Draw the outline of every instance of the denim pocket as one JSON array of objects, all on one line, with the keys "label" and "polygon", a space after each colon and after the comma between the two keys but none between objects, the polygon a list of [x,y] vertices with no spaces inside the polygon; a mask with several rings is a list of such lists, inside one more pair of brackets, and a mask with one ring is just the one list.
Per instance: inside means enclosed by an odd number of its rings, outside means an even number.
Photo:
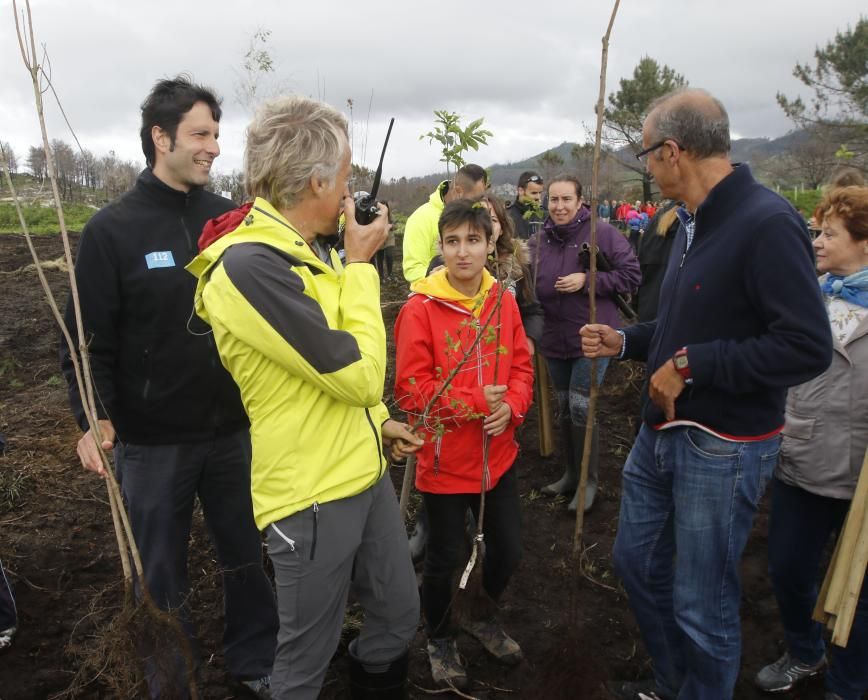
[{"label": "denim pocket", "polygon": [[776,437],[769,439],[770,444],[767,451],[760,456],[760,472],[759,495],[761,497],[771,479],[778,461],[782,445],[781,437]]},{"label": "denim pocket", "polygon": [[690,447],[703,456],[713,458],[731,459],[737,457],[739,454],[742,443],[724,440],[715,436],[708,432],[698,428],[688,427],[685,431],[685,438]]}]

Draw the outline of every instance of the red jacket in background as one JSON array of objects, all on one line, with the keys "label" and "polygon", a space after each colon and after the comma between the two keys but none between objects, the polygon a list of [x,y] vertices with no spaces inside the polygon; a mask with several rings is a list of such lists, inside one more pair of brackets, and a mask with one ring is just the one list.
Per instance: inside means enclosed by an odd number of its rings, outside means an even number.
[{"label": "red jacket in background", "polygon": [[[452,380],[450,389],[441,396],[432,408],[425,427],[417,426],[424,432],[425,444],[417,454],[416,487],[421,492],[445,494],[456,493],[478,493],[481,487],[484,445],[489,442],[489,482],[486,490],[493,488],[515,460],[518,450],[514,435],[516,426],[522,423],[532,400],[533,386],[532,362],[517,305],[512,293],[505,291],[499,310],[495,310],[470,358]],[[475,339],[477,332],[472,326],[476,317],[483,325],[495,307],[501,289],[496,283],[490,288],[478,313],[474,314],[458,301],[438,293],[446,282],[442,271],[413,284],[414,293],[400,312],[395,325],[396,355],[395,396],[399,406],[407,413],[411,424],[419,423],[421,413]],[[483,431],[483,417],[489,414],[482,387],[490,384],[506,384],[508,389],[505,399],[512,409],[512,419],[504,432],[492,439]],[[499,355],[497,337],[498,316],[500,321]]]},{"label": "red jacket in background", "polygon": [[625,221],[627,212],[630,210],[630,206],[626,203],[622,203],[616,210],[616,217],[618,221]]}]

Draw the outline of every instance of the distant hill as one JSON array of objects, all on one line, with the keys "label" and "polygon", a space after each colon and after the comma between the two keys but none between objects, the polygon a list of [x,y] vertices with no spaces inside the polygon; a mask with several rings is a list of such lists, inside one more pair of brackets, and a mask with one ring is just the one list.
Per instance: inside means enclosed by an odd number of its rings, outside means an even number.
[{"label": "distant hill", "polygon": [[[508,198],[514,191],[514,185],[523,171],[530,170],[543,171],[538,159],[549,150],[553,151],[564,160],[563,171],[577,170],[577,165],[572,157],[572,150],[577,143],[571,142],[564,142],[552,148],[519,161],[488,165],[481,163],[490,173],[492,186],[499,195]],[[808,138],[804,131],[793,131],[781,137],[775,138],[749,138],[737,139],[732,142],[731,156],[734,162],[759,162],[784,153],[803,142]],[[384,188],[384,196],[389,197],[386,191],[392,189],[392,194],[397,210],[408,214],[425,201],[438,183],[447,177],[445,171],[424,176],[401,179]]]},{"label": "distant hill", "polygon": [[[733,162],[748,162],[762,160],[785,152],[807,139],[805,131],[796,131],[775,139],[763,138],[745,138],[732,141],[731,155]],[[503,164],[495,164],[489,167],[493,185],[506,183],[514,185],[521,173],[527,170],[540,170],[539,158],[548,151],[544,151],[521,161]],[[572,150],[576,144],[572,142],[564,142],[551,149],[565,161],[564,169],[569,170],[576,167],[572,156]]]}]

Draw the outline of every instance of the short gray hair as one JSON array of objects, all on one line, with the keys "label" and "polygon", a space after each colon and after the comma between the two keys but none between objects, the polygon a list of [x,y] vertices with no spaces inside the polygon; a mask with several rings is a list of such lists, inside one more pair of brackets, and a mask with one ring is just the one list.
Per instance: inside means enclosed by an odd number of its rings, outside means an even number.
[{"label": "short gray hair", "polygon": [[244,179],[247,192],[254,197],[263,197],[279,210],[297,204],[313,176],[334,183],[342,157],[348,148],[347,122],[344,116],[331,106],[305,97],[285,96],[269,101],[259,108],[247,131],[244,161]]},{"label": "short gray hair", "polygon": [[722,103],[704,90],[692,88],[684,88],[669,93],[655,100],[649,107],[650,130],[654,135],[654,140],[671,139],[677,142],[681,148],[689,152],[696,158],[704,158],[729,154],[730,148],[730,131],[728,115]]}]

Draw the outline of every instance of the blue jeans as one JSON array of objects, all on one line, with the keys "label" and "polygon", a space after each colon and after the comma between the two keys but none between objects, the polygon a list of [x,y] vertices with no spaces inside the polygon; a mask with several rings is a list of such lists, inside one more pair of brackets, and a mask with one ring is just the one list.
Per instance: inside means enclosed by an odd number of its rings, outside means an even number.
[{"label": "blue jeans", "polygon": [[[817,495],[775,479],[773,483],[771,515],[769,529],[769,570],[780,612],[788,649],[792,656],[807,663],[814,663],[824,656],[823,625],[811,619],[816,600],[824,550],[831,536],[840,532],[851,501]],[[863,585],[848,643],[846,648],[831,645],[830,668],[825,677],[826,689],[847,700],[859,700],[868,688],[868,578]]]},{"label": "blue jeans", "polygon": [[613,553],[616,571],[622,579],[652,662],[659,690],[665,695],[686,700],[731,699],[739,670],[741,643],[739,612],[740,596],[739,563],[759,501],[776,464],[780,440],[776,437],[754,442],[725,441],[695,427],[678,427],[656,432],[643,424],[624,468],[620,520]]}]

